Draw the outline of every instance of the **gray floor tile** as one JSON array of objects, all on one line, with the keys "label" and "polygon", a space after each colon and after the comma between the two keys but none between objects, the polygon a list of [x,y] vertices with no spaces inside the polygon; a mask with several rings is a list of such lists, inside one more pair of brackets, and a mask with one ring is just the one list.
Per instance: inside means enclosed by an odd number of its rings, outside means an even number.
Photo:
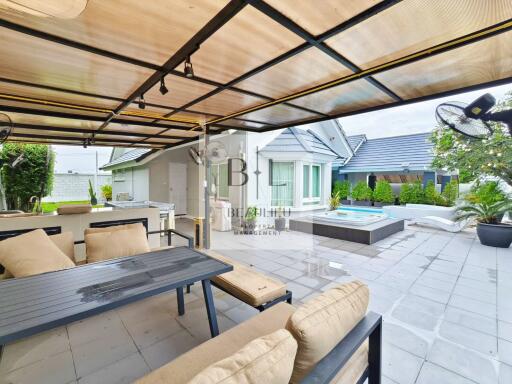
[{"label": "gray floor tile", "polygon": [[126,325],[127,330],[138,348],[141,349],[149,346],[182,330],[184,328],[170,315],[163,317],[157,317],[131,325],[130,323]]},{"label": "gray floor tile", "polygon": [[485,316],[493,318],[497,317],[497,309],[495,305],[486,303],[461,296],[457,295],[452,295],[448,305],[451,306],[462,309],[479,314]]},{"label": "gray floor tile", "polygon": [[423,297],[442,304],[446,304],[448,302],[450,295],[448,292],[434,288],[422,285],[418,283],[416,283],[410,288],[409,292],[417,296]]},{"label": "gray floor tile", "polygon": [[435,278],[429,277],[424,274],[423,273],[416,281],[417,284],[421,284],[421,285],[451,293],[455,285],[455,281],[450,282],[441,280]]},{"label": "gray floor tile", "polygon": [[510,323],[502,321],[498,321],[498,335],[499,337],[508,341],[512,342],[512,323]]},{"label": "gray floor tile", "polygon": [[182,331],[166,339],[160,341],[147,348],[141,350],[141,353],[152,371],[165,364],[171,361],[180,355],[188,351],[202,342],[186,331]]},{"label": "gray floor tile", "polygon": [[441,318],[435,317],[423,312],[411,309],[410,307],[403,305],[398,305],[393,311],[391,316],[395,319],[403,322],[411,326],[419,328],[425,330],[429,331],[433,331],[436,327]]},{"label": "gray floor tile", "polygon": [[70,351],[65,351],[16,370],[0,375],[0,382],[8,384],[66,384],[76,380],[75,372],[73,364],[73,359]]},{"label": "gray floor tile", "polygon": [[499,356],[498,358],[500,361],[509,365],[512,365],[512,342],[502,339],[498,339],[498,352]]},{"label": "gray floor tile", "polygon": [[383,345],[382,368],[382,374],[399,384],[413,384],[415,381],[422,365],[423,359],[387,343]]},{"label": "gray floor tile", "polygon": [[474,384],[474,381],[472,381],[437,365],[433,364],[429,362],[425,362],[422,367],[419,375],[416,384]]},{"label": "gray floor tile", "polygon": [[425,358],[429,347],[428,342],[419,335],[399,325],[384,321],[383,330],[383,338],[389,343],[421,358]]},{"label": "gray floor tile", "polygon": [[467,297],[476,300],[492,304],[497,304],[496,293],[483,291],[475,287],[471,287],[467,285],[457,284],[453,292],[453,293],[457,295]]},{"label": "gray floor tile", "polygon": [[401,304],[402,305],[417,311],[423,312],[430,315],[435,316],[440,316],[444,313],[445,305],[429,299],[417,296],[412,294],[408,294],[402,299]]},{"label": "gray floor tile", "polygon": [[492,361],[484,358],[478,353],[444,340],[436,339],[427,357],[427,360],[442,367],[458,374],[466,378],[470,378],[475,381],[482,384],[495,384],[498,379]]},{"label": "gray floor tile", "polygon": [[439,335],[455,343],[482,353],[490,356],[495,357],[497,353],[497,338],[488,334],[483,333],[476,330],[459,325],[446,320],[442,322],[439,332]]},{"label": "gray floor tile", "polygon": [[148,373],[150,370],[143,358],[139,353],[135,353],[100,370],[79,379],[78,384],[96,384],[100,383],[119,384],[129,384]]},{"label": "gray floor tile", "polygon": [[291,280],[296,279],[301,276],[303,276],[303,272],[297,270],[289,267],[286,267],[273,271],[274,275],[275,274]]},{"label": "gray floor tile", "polygon": [[304,275],[294,280],[296,282],[303,285],[316,290],[319,290],[324,286],[332,282],[331,280],[320,278],[322,277],[316,277]]},{"label": "gray floor tile", "polygon": [[484,316],[471,312],[466,311],[462,309],[457,308],[448,306],[444,315],[444,319],[453,323],[494,336],[498,335],[497,334],[497,327],[495,319]]},{"label": "gray floor tile", "polygon": [[[314,292],[311,288],[306,287],[303,285],[292,282],[288,282],[290,283],[287,283],[287,289],[291,291],[294,299],[300,299]],[[339,284],[334,284],[336,285],[340,284],[338,283]]]}]

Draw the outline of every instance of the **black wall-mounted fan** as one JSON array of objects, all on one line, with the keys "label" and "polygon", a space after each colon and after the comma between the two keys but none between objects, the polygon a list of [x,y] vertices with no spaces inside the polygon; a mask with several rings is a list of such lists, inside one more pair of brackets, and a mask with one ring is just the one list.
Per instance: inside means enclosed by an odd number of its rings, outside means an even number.
[{"label": "black wall-mounted fan", "polygon": [[0,114],[0,144],[4,143],[7,139],[11,133],[13,126],[12,122],[8,115],[1,113]]},{"label": "black wall-mounted fan", "polygon": [[436,118],[438,122],[466,136],[477,139],[484,139],[492,135],[493,131],[489,122],[499,122],[505,124],[512,136],[512,109],[494,112],[489,112],[496,105],[496,99],[488,93],[481,96],[468,105],[468,104],[460,102],[448,102],[438,105],[436,109]]},{"label": "black wall-mounted fan", "polygon": [[227,152],[223,144],[218,141],[214,141],[207,145],[206,150],[200,151],[194,148],[189,148],[188,152],[193,161],[198,165],[202,165],[205,159],[209,160],[213,163],[218,163],[224,161],[227,157]]}]

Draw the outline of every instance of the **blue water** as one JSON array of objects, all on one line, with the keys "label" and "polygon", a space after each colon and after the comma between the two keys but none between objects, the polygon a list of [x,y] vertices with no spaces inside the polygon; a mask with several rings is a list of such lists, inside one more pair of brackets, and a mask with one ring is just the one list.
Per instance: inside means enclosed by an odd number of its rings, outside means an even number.
[{"label": "blue water", "polygon": [[362,212],[375,213],[383,213],[385,212],[381,209],[368,208],[358,207],[349,207],[341,206],[343,207],[338,207],[337,210],[344,211]]}]

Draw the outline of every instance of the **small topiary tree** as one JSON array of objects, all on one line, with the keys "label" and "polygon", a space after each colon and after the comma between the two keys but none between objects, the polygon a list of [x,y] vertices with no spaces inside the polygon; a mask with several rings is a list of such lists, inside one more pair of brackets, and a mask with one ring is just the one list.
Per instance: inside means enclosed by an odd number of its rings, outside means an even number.
[{"label": "small topiary tree", "polygon": [[458,197],[458,184],[456,180],[451,180],[450,182],[446,184],[444,189],[442,193],[441,194],[445,201],[447,206],[453,206],[455,203]]},{"label": "small topiary tree", "polygon": [[336,194],[339,198],[341,200],[347,200],[350,193],[351,184],[348,180],[345,180],[341,181],[336,181],[334,185],[333,192],[333,194]]},{"label": "small topiary tree", "polygon": [[[53,173],[54,169],[55,155],[50,146],[46,145],[34,144],[4,143],[0,153],[0,157],[4,164],[1,169],[2,179],[4,187],[7,206],[8,210],[16,210],[31,211],[34,205],[30,201],[31,197],[35,196],[39,198],[47,196],[51,193],[53,186]],[[24,160],[16,167],[12,168],[8,165],[22,153]]]},{"label": "small topiary tree", "polygon": [[391,186],[389,182],[385,180],[379,180],[376,184],[375,189],[373,192],[373,197],[374,201],[384,203],[392,203],[395,201],[395,197]]},{"label": "small topiary tree", "polygon": [[438,193],[435,186],[434,182],[431,180],[429,180],[426,185],[424,191],[424,203],[427,204],[433,205],[437,204],[438,200]]},{"label": "small topiary tree", "polygon": [[417,181],[417,182],[411,184],[410,189],[410,199],[409,203],[416,204],[420,204],[424,202],[424,191],[421,182]]},{"label": "small topiary tree", "polygon": [[401,204],[405,204],[410,203],[411,197],[411,188],[410,184],[406,183],[403,183],[405,184],[402,184],[400,189],[399,200]]},{"label": "small topiary tree", "polygon": [[357,183],[352,190],[352,191],[351,195],[354,200],[359,201],[368,201],[372,199],[372,192],[373,192],[366,182],[361,180],[361,181],[357,182]]}]

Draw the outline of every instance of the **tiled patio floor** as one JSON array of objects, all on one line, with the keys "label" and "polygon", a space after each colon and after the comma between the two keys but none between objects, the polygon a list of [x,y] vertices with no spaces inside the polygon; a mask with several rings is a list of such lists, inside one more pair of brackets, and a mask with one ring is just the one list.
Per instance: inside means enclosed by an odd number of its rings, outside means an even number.
[{"label": "tiled patio floor", "polygon": [[[367,283],[371,291],[370,309],[384,315],[384,352],[383,361],[384,383],[421,384],[512,383],[512,285],[512,249],[503,250],[482,246],[471,229],[457,235],[410,225],[406,230],[372,246],[368,246],[294,232],[271,235],[252,236],[213,232],[212,247],[263,272],[287,282],[297,304],[339,283],[357,278]],[[128,383],[176,357],[209,337],[206,314],[199,287],[194,287],[192,293],[186,296],[186,315],[178,317],[175,294],[161,295],[9,345],[5,349],[0,366],[0,383]],[[258,312],[222,292],[216,290],[215,299],[221,331],[225,330]]]}]

